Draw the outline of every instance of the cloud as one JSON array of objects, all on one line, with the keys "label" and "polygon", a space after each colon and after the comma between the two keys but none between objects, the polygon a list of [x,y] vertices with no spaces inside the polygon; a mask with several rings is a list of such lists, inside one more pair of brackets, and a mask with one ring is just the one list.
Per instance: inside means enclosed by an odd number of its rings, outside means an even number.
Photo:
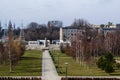
[{"label": "cloud", "polygon": [[75,18],[84,18],[93,23],[102,23],[106,21],[113,20],[116,22],[118,22],[120,18],[119,16],[120,12],[119,10],[120,4],[120,0],[0,0],[1,5],[0,6],[0,18],[3,20],[7,18],[8,19],[13,19],[15,21],[21,21],[21,19],[27,22],[34,21],[41,22],[43,23],[49,21],[47,20],[59,19],[63,21],[64,21],[65,25],[71,24],[71,23],[74,19]]}]

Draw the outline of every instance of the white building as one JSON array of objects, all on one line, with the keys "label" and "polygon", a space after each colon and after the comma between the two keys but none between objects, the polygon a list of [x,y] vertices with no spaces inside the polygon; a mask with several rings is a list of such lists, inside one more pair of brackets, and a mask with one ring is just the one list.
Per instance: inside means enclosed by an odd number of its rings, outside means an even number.
[{"label": "white building", "polygon": [[[28,41],[28,45],[26,47],[27,51],[29,49],[40,49],[38,50],[45,48],[46,42],[45,40],[38,40],[36,41]],[[47,40],[47,44],[49,47],[50,43],[50,40]]]},{"label": "white building", "polygon": [[59,40],[52,40],[52,44],[56,44],[56,45],[61,41]]},{"label": "white building", "polygon": [[39,46],[39,41],[28,41],[28,45],[31,46]]},{"label": "white building", "polygon": [[[104,25],[101,27],[105,28],[117,28],[117,26],[116,25],[112,25],[108,26],[107,24],[102,24]],[[100,28],[101,26],[102,25],[90,25],[94,28]]]},{"label": "white building", "polygon": [[[37,40],[39,43],[39,45],[44,45],[45,44],[45,40]],[[50,45],[50,40],[47,40],[47,44]]]}]

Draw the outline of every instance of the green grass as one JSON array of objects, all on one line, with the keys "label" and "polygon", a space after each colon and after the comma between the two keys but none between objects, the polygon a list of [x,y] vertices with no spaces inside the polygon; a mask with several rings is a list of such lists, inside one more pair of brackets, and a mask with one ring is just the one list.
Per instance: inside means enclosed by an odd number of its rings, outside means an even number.
[{"label": "green grass", "polygon": [[[51,52],[53,56],[55,61],[55,65],[60,76],[65,76],[65,71],[66,69],[65,66],[66,68],[65,63],[66,61],[68,64],[68,75],[71,76],[119,76],[120,74],[120,70],[117,70],[113,73],[109,74],[102,70],[98,68],[97,67],[96,65],[92,65],[88,67],[89,66],[86,67],[87,64],[85,64],[81,65],[80,63],[75,61],[72,57],[65,55],[67,54],[62,53],[59,51],[51,51]],[[58,61],[58,55],[59,57],[59,62]],[[58,62],[59,64],[58,66]],[[57,67],[59,66],[59,68]]]},{"label": "green grass", "polygon": [[28,50],[30,51],[26,51],[25,53],[18,63],[13,70],[13,72],[11,73],[9,73],[9,65],[0,65],[0,76],[41,76],[42,72],[41,74],[42,70],[42,52],[37,50]]},{"label": "green grass", "polygon": [[120,57],[115,57],[116,60],[120,60]]}]

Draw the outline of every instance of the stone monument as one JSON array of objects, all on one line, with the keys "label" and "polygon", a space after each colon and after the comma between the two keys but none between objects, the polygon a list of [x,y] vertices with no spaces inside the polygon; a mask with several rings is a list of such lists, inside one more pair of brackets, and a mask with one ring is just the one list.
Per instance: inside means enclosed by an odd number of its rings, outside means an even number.
[{"label": "stone monument", "polygon": [[60,28],[60,43],[64,42],[63,41],[63,31],[61,26]]},{"label": "stone monument", "polygon": [[45,39],[44,46],[45,48],[48,47],[48,44],[46,36]]}]

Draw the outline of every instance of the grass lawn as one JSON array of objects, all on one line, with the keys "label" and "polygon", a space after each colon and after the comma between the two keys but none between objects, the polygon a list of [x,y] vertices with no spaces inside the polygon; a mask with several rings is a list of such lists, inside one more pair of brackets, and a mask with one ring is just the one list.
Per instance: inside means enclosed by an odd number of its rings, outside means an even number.
[{"label": "grass lawn", "polygon": [[12,73],[9,73],[9,65],[0,65],[0,76],[41,76],[42,72],[42,52],[37,50],[28,50],[30,51],[26,51],[23,56],[15,67]]},{"label": "grass lawn", "polygon": [[[58,71],[60,76],[65,76],[65,72],[66,68],[65,69],[66,65],[65,67],[65,62],[69,63],[68,64],[68,75],[71,76],[119,76],[120,74],[120,70],[116,70],[115,72],[111,74],[105,73],[106,72],[96,67],[96,65],[93,65],[89,67],[86,67],[84,63],[84,65],[82,65],[77,62],[72,58],[63,53],[62,53],[59,51],[51,51],[52,54],[54,58],[56,67],[57,67],[57,72]],[[59,65],[58,64],[59,62]],[[58,67],[59,66],[59,69]]]}]

